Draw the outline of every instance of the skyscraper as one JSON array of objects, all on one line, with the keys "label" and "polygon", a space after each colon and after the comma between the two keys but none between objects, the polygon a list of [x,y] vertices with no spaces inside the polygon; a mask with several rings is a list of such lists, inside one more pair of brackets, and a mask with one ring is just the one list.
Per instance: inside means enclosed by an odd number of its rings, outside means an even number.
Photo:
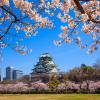
[{"label": "skyscraper", "polygon": [[14,67],[10,66],[6,68],[6,80],[13,80],[13,68]]},{"label": "skyscraper", "polygon": [[17,80],[21,78],[23,76],[23,72],[20,70],[13,70],[13,80]]},{"label": "skyscraper", "polygon": [[22,77],[23,76],[23,72],[20,70],[16,70],[12,67],[10,66],[6,68],[6,78],[4,79],[9,80],[16,80]]}]

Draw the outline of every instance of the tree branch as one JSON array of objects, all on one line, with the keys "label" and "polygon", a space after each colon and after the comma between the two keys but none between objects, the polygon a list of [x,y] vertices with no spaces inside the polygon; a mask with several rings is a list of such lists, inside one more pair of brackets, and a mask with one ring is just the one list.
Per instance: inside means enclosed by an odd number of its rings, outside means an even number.
[{"label": "tree branch", "polygon": [[7,9],[2,6],[0,8],[2,9],[14,17],[14,21],[11,22],[6,31],[1,37],[0,35],[0,41],[4,36],[5,38],[6,33],[7,34],[11,27],[13,23],[17,22],[17,21],[23,24],[28,25],[30,24],[23,22],[19,19],[17,17],[14,13]]},{"label": "tree branch", "polygon": [[[77,7],[83,15],[84,13],[85,15],[85,12],[79,1],[80,0],[73,0]],[[100,23],[99,19],[98,21],[93,19],[90,15],[88,15],[89,19],[88,21],[91,21],[95,23],[99,23],[100,25]],[[84,1],[85,0],[83,0],[83,1]]]},{"label": "tree branch", "polygon": [[19,21],[17,17],[14,13],[9,10],[8,10],[2,6],[0,8],[2,9],[14,17],[16,21]]},{"label": "tree branch", "polygon": [[14,22],[13,20],[8,27],[5,33],[1,36],[0,37],[0,41],[4,36],[5,38],[6,33],[7,34],[11,27]]}]

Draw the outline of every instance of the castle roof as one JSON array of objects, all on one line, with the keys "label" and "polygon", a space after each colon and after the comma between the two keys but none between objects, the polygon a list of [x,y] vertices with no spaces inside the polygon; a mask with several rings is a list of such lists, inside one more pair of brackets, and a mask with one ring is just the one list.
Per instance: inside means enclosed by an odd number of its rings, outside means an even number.
[{"label": "castle roof", "polygon": [[[35,73],[36,74],[36,73],[48,73],[49,75],[50,73],[58,73],[58,70],[57,67],[49,53],[44,53],[39,57],[39,60],[36,65],[34,66],[33,72],[32,72],[34,74]],[[48,56],[50,59],[48,59]],[[43,58],[43,59],[42,58]],[[42,60],[41,59],[42,59]]]}]

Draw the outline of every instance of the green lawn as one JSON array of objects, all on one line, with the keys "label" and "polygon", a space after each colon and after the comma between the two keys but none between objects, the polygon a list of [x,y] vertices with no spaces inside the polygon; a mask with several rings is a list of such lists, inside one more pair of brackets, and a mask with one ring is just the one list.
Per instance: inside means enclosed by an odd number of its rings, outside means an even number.
[{"label": "green lawn", "polygon": [[0,100],[100,100],[100,94],[32,94],[18,95],[15,94],[11,95],[6,95],[2,94],[4,95],[0,95]]}]

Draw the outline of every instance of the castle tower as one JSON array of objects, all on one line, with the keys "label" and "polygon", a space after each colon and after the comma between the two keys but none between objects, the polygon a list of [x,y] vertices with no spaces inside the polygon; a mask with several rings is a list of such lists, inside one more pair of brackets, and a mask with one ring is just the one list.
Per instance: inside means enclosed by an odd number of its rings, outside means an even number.
[{"label": "castle tower", "polygon": [[[37,81],[39,77],[40,80],[41,78],[42,77],[47,77],[52,75],[53,74],[58,74],[59,72],[56,65],[53,61],[53,58],[49,55],[51,54],[46,53],[43,53],[39,58],[39,60],[36,65],[35,65],[33,70],[31,74],[31,78],[34,80],[35,78]],[[37,78],[37,79],[36,79],[36,78]]]}]

